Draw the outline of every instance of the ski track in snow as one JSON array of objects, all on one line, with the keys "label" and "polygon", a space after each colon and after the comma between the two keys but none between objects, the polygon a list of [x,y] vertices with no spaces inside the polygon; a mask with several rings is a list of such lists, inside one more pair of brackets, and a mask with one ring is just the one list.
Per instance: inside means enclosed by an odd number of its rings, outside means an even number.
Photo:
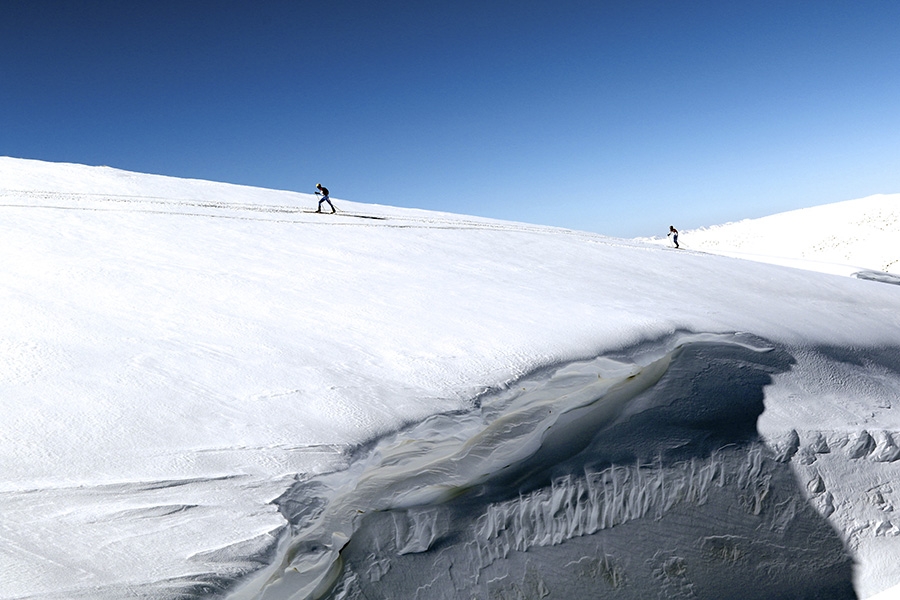
[{"label": "ski track in snow", "polygon": [[[602,238],[598,235],[579,231],[501,222],[491,222],[487,220],[470,220],[463,217],[440,218],[436,217],[415,217],[396,214],[360,213],[340,209],[334,214],[328,212],[318,213],[311,209],[288,205],[272,205],[169,198],[131,195],[87,194],[6,190],[0,190],[0,198],[25,199],[35,201],[51,201],[55,204],[32,203],[0,203],[0,208],[25,208],[54,210],[66,210],[144,212],[155,214],[250,220],[337,226],[410,228],[449,229],[474,229],[544,233],[549,230],[579,237]],[[239,213],[257,213],[283,215],[297,215],[292,219],[269,218],[257,216],[243,216]],[[323,217],[374,220],[380,223],[322,221]],[[159,206],[159,210],[134,208],[141,205]],[[207,211],[186,212],[173,209],[211,209]],[[315,219],[304,216],[318,214]],[[610,243],[608,238],[604,238],[604,243]]]}]

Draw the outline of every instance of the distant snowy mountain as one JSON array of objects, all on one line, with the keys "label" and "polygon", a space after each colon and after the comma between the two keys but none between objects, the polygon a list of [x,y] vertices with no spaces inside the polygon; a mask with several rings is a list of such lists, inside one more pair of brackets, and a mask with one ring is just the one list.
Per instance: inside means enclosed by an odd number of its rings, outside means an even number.
[{"label": "distant snowy mountain", "polygon": [[900,275],[900,194],[875,196],[803,209],[682,233],[681,242],[687,248],[836,273],[878,271]]},{"label": "distant snowy mountain", "polygon": [[[245,598],[869,598],[900,584],[900,335],[900,286],[696,252],[703,232],[685,232],[681,252],[652,241],[623,240],[563,229],[335,200],[338,214],[314,214],[314,195],[123,172],[115,169],[0,158],[0,477],[0,599]],[[833,224],[811,209],[795,237]],[[853,258],[842,262],[884,272],[895,266]],[[799,258],[833,261],[813,253]]]}]

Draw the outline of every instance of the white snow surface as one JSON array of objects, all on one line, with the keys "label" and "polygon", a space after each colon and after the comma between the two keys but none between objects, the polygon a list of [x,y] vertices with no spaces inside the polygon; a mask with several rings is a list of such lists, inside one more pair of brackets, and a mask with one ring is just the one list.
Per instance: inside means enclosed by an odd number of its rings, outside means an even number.
[{"label": "white snow surface", "polygon": [[764,217],[682,232],[678,241],[685,248],[838,274],[850,274],[861,271],[878,271],[900,275],[900,194],[880,194],[863,198],[790,211]]},{"label": "white snow surface", "polygon": [[[333,199],[338,214],[314,214],[315,195],[133,173],[110,169],[0,157],[0,404],[0,598],[170,598],[221,594],[260,567],[272,582],[290,559],[287,519],[274,502],[297,483],[331,475],[347,486],[363,464],[358,457],[381,438],[405,448],[401,432],[442,415],[455,415],[448,425],[426,427],[430,436],[449,432],[502,449],[503,458],[480,461],[456,481],[467,486],[504,461],[542,452],[530,436],[521,447],[472,421],[485,399],[536,373],[609,355],[631,357],[622,364],[590,366],[611,381],[647,380],[620,399],[626,412],[639,410],[630,400],[655,384],[660,357],[701,336],[750,336],[792,354],[794,367],[772,375],[757,428],[771,449],[789,462],[809,502],[834,528],[856,560],[854,588],[861,599],[900,585],[899,463],[900,420],[900,286],[691,251],[724,247],[749,254],[761,251],[741,231],[792,237],[804,250],[784,255],[897,274],[897,194],[807,210],[789,225],[776,217],[683,234],[680,252],[650,241],[616,239],[577,231]],[[409,506],[444,493],[435,481],[385,486],[385,506]],[[836,227],[840,222],[840,255],[812,238]],[[315,597],[266,591],[258,584],[247,597]],[[511,405],[556,406],[557,399],[510,400]],[[411,541],[402,553],[425,551],[431,543]],[[330,532],[336,551],[350,530]],[[345,504],[360,510],[363,486]]]}]

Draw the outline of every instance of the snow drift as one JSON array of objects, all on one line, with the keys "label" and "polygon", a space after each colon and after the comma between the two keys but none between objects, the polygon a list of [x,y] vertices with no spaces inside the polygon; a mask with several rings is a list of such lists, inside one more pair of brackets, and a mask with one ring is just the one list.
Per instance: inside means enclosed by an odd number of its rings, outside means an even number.
[{"label": "snow drift", "polygon": [[314,196],[79,166],[0,158],[2,324],[0,374],[4,420],[0,424],[0,598],[379,597],[723,597],[866,597],[900,582],[894,567],[900,554],[895,520],[900,384],[900,287],[883,283],[803,271],[559,229],[335,200],[338,215],[313,215]]}]

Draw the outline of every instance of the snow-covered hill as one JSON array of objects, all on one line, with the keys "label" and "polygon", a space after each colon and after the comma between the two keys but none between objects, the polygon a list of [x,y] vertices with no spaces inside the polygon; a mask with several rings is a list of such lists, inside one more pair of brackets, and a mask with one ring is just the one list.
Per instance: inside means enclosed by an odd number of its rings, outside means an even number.
[{"label": "snow-covered hill", "polygon": [[560,229],[336,200],[338,215],[314,214],[315,196],[0,157],[0,302],[4,316],[0,331],[0,598],[429,598],[866,597],[898,584],[900,470],[900,287]]},{"label": "snow-covered hill", "polygon": [[681,242],[687,248],[822,271],[840,273],[868,271],[878,271],[900,275],[900,194],[874,196],[791,211],[765,217],[683,232]]}]

